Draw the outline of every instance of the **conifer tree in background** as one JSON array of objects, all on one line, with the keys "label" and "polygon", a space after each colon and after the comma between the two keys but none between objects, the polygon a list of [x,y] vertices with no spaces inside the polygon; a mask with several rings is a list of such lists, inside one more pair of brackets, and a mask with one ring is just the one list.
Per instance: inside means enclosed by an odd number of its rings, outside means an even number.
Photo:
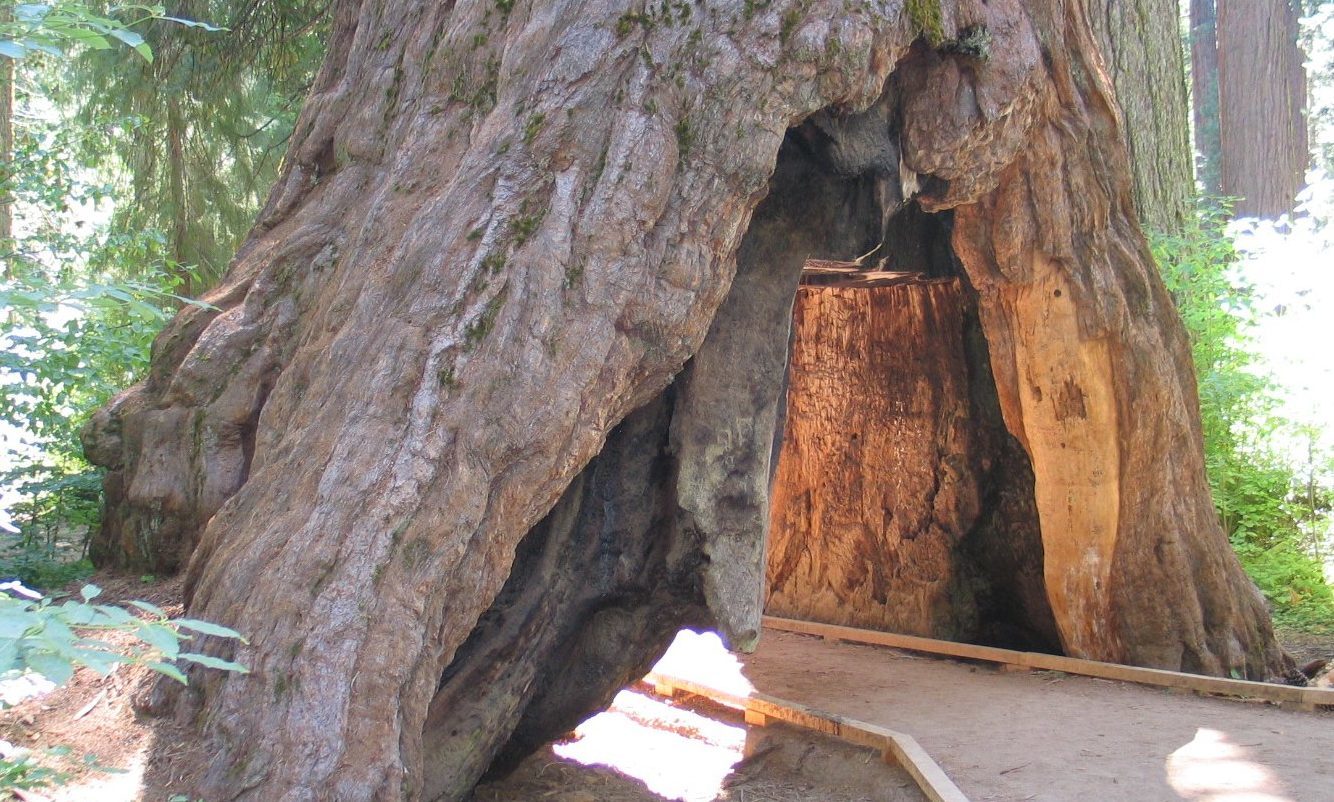
[{"label": "conifer tree in background", "polygon": [[[276,176],[297,109],[322,52],[321,36],[327,24],[327,3],[261,3],[221,0],[164,6],[129,4],[110,8],[82,3],[0,5],[0,153],[5,158],[0,189],[0,261],[3,265],[0,287],[0,426],[5,426],[4,451],[0,456],[0,490],[7,502],[3,520],[12,518],[23,534],[14,549],[0,550],[0,571],[41,582],[83,569],[63,563],[81,554],[79,536],[99,515],[98,474],[83,457],[76,434],[92,409],[143,374],[152,337],[183,300],[208,288],[236,249]],[[110,222],[95,211],[114,209]]]},{"label": "conifer tree in background", "polygon": [[227,30],[215,32],[157,21],[144,34],[156,57],[152,61],[128,60],[108,51],[90,51],[76,62],[72,91],[82,102],[81,121],[102,136],[89,139],[88,161],[126,172],[131,190],[118,200],[113,227],[120,230],[157,229],[165,236],[167,258],[181,269],[181,295],[193,296],[213,285],[231,259],[276,177],[299,106],[323,53],[323,36],[327,28],[329,0],[261,4],[244,0],[188,0],[172,11],[181,16],[208,21]]}]

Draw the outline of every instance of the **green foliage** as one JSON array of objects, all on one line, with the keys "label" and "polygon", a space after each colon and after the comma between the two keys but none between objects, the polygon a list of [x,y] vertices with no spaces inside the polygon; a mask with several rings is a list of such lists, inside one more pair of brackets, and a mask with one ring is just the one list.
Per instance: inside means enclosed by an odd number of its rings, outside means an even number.
[{"label": "green foliage", "polygon": [[15,135],[14,168],[0,176],[0,195],[11,201],[15,216],[14,238],[0,242],[0,429],[0,494],[21,499],[10,511],[23,523],[24,538],[8,555],[0,555],[0,565],[40,586],[51,586],[80,573],[81,548],[70,552],[60,541],[79,541],[97,522],[100,511],[100,476],[84,459],[77,434],[93,410],[144,373],[152,338],[185,299],[175,291],[191,280],[193,271],[169,259],[166,236],[153,228],[119,231],[104,224],[107,208],[119,193],[115,182],[90,170],[82,156],[105,141],[101,131],[69,123],[53,105],[62,90],[57,75],[69,61],[56,61],[41,51],[18,73]]},{"label": "green foliage", "polygon": [[1325,581],[1318,562],[1291,540],[1281,540],[1267,548],[1245,541],[1236,542],[1234,546],[1244,566],[1271,603],[1277,623],[1298,629],[1334,633],[1334,592]]},{"label": "green foliage", "polygon": [[[25,548],[30,550],[41,539],[49,556],[54,556],[59,534],[86,531],[96,524],[100,511],[100,475],[83,457],[78,433],[92,412],[146,371],[151,340],[182,299],[167,290],[178,278],[162,270],[135,281],[97,283],[54,276],[35,263],[19,264],[14,277],[0,282],[0,320],[0,422],[24,433],[15,450],[4,456],[9,468],[0,472],[0,483],[23,497],[11,513],[25,523]],[[39,586],[50,586],[35,574],[25,575]]]},{"label": "green foliage", "polygon": [[[14,73],[18,110],[12,168],[0,173],[0,200],[13,208],[15,224],[0,247],[0,431],[7,449],[0,458],[0,490],[23,497],[17,508],[24,535],[0,556],[0,570],[36,586],[58,586],[90,570],[80,548],[68,548],[69,533],[89,531],[98,518],[99,478],[82,456],[77,434],[90,412],[143,373],[154,334],[181,303],[191,303],[178,291],[196,282],[195,268],[180,261],[180,227],[166,235],[160,228],[131,221],[105,226],[106,202],[125,200],[112,144],[117,125],[140,126],[137,117],[75,125],[64,112],[73,104],[64,48],[95,54],[121,42],[143,55],[135,70],[156,64],[154,35],[172,43],[168,30],[219,31],[215,27],[166,16],[162,6],[126,5],[102,13],[80,3],[14,5],[0,20],[0,55],[25,59]],[[244,666],[185,647],[196,637],[240,638],[233,630],[203,621],[170,618],[152,603],[132,602],[140,616],[118,606],[93,603],[100,590],[90,584],[78,599],[25,601],[0,595],[0,678],[36,672],[58,684],[68,680],[78,665],[105,674],[123,663],[139,664],[184,683],[183,663],[244,673]],[[0,761],[0,791],[46,785],[61,778],[26,754]],[[97,637],[110,631],[133,635],[135,644],[118,650]],[[179,103],[165,106],[173,123],[182,119]],[[180,128],[172,142],[173,165],[179,163]],[[172,200],[181,200],[180,176],[173,176]],[[127,62],[118,58],[101,65],[110,72]],[[174,223],[189,211],[177,202]],[[144,35],[130,28],[147,23]]]},{"label": "green foliage", "polygon": [[256,3],[239,0],[186,0],[172,8],[178,13],[219,23],[226,31],[205,30],[156,21],[144,27],[144,39],[157,56],[152,62],[130,61],[102,51],[87,52],[75,62],[58,96],[79,109],[76,124],[94,135],[86,138],[81,160],[116,182],[116,203],[111,228],[117,232],[156,231],[163,237],[165,255],[173,264],[193,266],[195,272],[181,285],[182,294],[195,295],[214,284],[226,268],[274,182],[299,109],[323,53],[323,38],[329,19],[325,2]]},{"label": "green foliage", "polygon": [[[194,638],[191,633],[240,640],[240,634],[223,626],[189,619],[170,619],[159,607],[143,601],[130,602],[144,615],[137,616],[118,606],[91,603],[102,592],[96,585],[85,585],[78,600],[70,598],[58,604],[50,596],[33,601],[0,596],[0,676],[11,672],[36,671],[58,686],[70,680],[76,667],[85,666],[104,676],[119,664],[140,664],[185,684],[186,677],[172,661],[191,662],[208,667],[246,673],[245,667],[218,658],[182,650],[182,645]],[[136,637],[139,643],[125,650],[116,648],[90,635],[103,632],[126,632]]]},{"label": "green foliage", "polygon": [[118,6],[106,13],[80,2],[57,2],[52,3],[18,3],[0,24],[0,56],[21,59],[39,53],[62,58],[69,48],[108,50],[115,48],[118,43],[132,48],[146,60],[152,60],[152,51],[134,27],[153,20],[168,20],[190,26],[211,27],[200,23],[166,16],[164,5],[127,4]]},{"label": "green foliage", "polygon": [[32,754],[23,754],[12,758],[0,758],[0,791],[8,791],[12,789],[30,790],[62,783],[66,778],[64,774],[41,765]]},{"label": "green foliage", "polygon": [[1237,255],[1225,228],[1227,209],[1210,205],[1180,235],[1155,237],[1152,242],[1155,257],[1188,331],[1197,375],[1208,477],[1222,523],[1244,567],[1270,601],[1277,621],[1309,628],[1334,627],[1334,594],[1324,580],[1318,552],[1319,533],[1327,524],[1334,503],[1334,491],[1315,482],[1313,470],[1303,479],[1306,466],[1295,465],[1272,445],[1279,434],[1294,435],[1291,425],[1276,414],[1275,390],[1250,350],[1251,333],[1259,318],[1251,288],[1241,281],[1235,269]]},{"label": "green foliage", "polygon": [[55,541],[45,544],[20,541],[11,545],[8,550],[0,553],[0,577],[19,579],[25,586],[36,588],[51,588],[60,587],[92,575],[94,568],[87,558],[70,559],[68,554],[55,546]]}]

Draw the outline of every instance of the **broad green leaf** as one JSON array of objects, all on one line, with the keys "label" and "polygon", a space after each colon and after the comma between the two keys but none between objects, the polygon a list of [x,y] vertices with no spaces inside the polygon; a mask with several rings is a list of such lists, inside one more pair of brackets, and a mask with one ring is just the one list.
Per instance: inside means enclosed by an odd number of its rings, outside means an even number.
[{"label": "broad green leaf", "polygon": [[89,583],[83,586],[80,593],[85,602],[87,602],[99,596],[102,592],[101,588],[94,584]]},{"label": "broad green leaf", "polygon": [[139,34],[133,31],[122,28],[113,28],[107,31],[109,35],[132,47],[137,47],[144,43],[144,38]]},{"label": "broad green leaf", "polygon": [[180,639],[178,634],[170,628],[161,624],[153,623],[142,623],[136,635],[143,641],[159,651],[169,659],[174,659],[178,656]]},{"label": "broad green leaf", "polygon": [[60,608],[64,616],[64,620],[71,626],[86,626],[93,623],[97,616],[96,609],[86,604],[67,600]]},{"label": "broad green leaf", "polygon": [[72,645],[78,639],[74,632],[58,617],[56,612],[44,610],[41,619],[41,629],[39,633],[35,633],[32,637],[39,636],[45,640],[54,644]]},{"label": "broad green leaf", "polygon": [[35,50],[52,56],[56,58],[63,58],[64,52],[52,43],[28,39],[23,44],[30,50]]},{"label": "broad green leaf", "polygon": [[29,613],[22,610],[12,610],[7,606],[0,609],[0,639],[17,639],[23,636],[37,620]]},{"label": "broad green leaf", "polygon": [[187,678],[183,672],[173,664],[160,661],[150,661],[143,664],[152,670],[177,681],[184,685],[188,684]]},{"label": "broad green leaf", "polygon": [[248,642],[236,631],[230,628],[210,622],[186,618],[182,618],[171,621],[181,628],[201,633],[201,634],[242,640],[242,642]]},{"label": "broad green leaf", "polygon": [[248,668],[240,664],[203,654],[183,652],[179,654],[179,659],[193,662],[206,667],[246,674],[250,673]]},{"label": "broad green leaf", "polygon": [[160,618],[168,618],[167,614],[159,607],[149,602],[138,600],[132,600],[129,603],[142,610]]},{"label": "broad green leaf", "polygon": [[68,681],[73,675],[74,667],[70,660],[53,652],[38,651],[25,654],[24,659],[29,667],[55,684],[60,685]]},{"label": "broad green leaf", "polygon": [[98,614],[104,618],[106,624],[114,626],[136,626],[139,620],[120,607],[112,605],[100,605],[95,608]]},{"label": "broad green leaf", "polygon": [[5,639],[0,639],[0,675],[16,669],[21,669],[25,667],[19,660],[19,654],[18,645],[16,641]]},{"label": "broad green leaf", "polygon": [[102,676],[108,675],[115,666],[127,662],[127,658],[117,653],[97,649],[75,648],[72,653],[75,661],[88,667]]}]

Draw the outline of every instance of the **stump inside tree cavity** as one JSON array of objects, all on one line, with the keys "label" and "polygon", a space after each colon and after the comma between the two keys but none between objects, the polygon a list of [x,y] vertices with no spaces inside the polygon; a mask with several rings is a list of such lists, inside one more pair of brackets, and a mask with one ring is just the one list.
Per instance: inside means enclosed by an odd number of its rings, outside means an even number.
[{"label": "stump inside tree cavity", "polygon": [[1059,651],[1059,641],[1043,585],[1042,551],[1028,457],[1004,428],[970,289],[957,277],[926,278],[925,274],[860,270],[854,265],[809,261],[795,303],[786,428],[774,482],[767,578],[768,614],[949,639]]}]

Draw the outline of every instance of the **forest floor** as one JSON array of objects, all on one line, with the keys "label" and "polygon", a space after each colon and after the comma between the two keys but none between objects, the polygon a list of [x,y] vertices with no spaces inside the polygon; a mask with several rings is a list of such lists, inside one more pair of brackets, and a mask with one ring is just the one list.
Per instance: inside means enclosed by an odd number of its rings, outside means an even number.
[{"label": "forest floor", "polygon": [[[758,653],[736,660],[707,636],[684,636],[661,665],[664,672],[736,693],[749,688],[912,734],[973,802],[1220,800],[1258,802],[1320,802],[1330,799],[1330,777],[1334,777],[1334,712],[1298,713],[1258,703],[1172,694],[1160,689],[1049,672],[1003,673],[993,667],[767,630]],[[530,757],[512,775],[478,787],[474,802],[657,802],[661,800],[755,802],[915,802],[924,798],[906,773],[869,751],[812,733],[780,726],[747,727],[736,712],[697,698],[666,700],[634,687],[620,694],[613,709],[590,720],[564,740]],[[29,799],[165,802],[188,791],[205,755],[186,730],[171,720],[136,716],[130,701],[154,680],[145,669],[120,669],[105,679],[81,668],[69,685],[0,713],[0,738],[39,752],[55,746],[69,747],[69,755],[41,759],[70,773],[66,785],[40,791]],[[141,598],[172,610],[179,602],[179,582],[150,583],[98,576],[106,600]]]}]

